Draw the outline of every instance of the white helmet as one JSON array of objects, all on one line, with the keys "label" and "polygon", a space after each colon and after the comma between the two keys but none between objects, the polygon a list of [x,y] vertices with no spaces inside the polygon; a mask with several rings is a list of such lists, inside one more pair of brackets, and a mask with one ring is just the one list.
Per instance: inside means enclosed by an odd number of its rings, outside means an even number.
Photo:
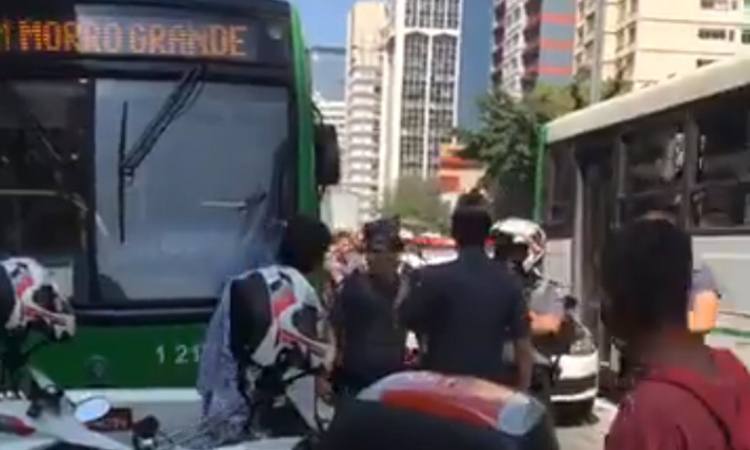
[{"label": "white helmet", "polygon": [[253,363],[261,367],[270,367],[279,362],[279,357],[291,351],[299,351],[303,361],[290,361],[290,370],[316,370],[332,365],[336,350],[328,339],[326,324],[326,313],[316,293],[302,275],[291,269],[285,268],[279,270],[281,276],[265,274],[271,288],[270,323],[265,336],[252,354]]},{"label": "white helmet", "polygon": [[541,226],[534,222],[529,220],[517,218],[510,218],[496,222],[491,229],[491,236],[494,238],[504,235],[510,239],[512,243],[525,245],[527,249],[527,255],[522,264],[524,272],[528,273],[535,269],[545,256],[546,250],[546,235]]},{"label": "white helmet", "polygon": [[10,332],[23,332],[30,329],[38,329],[56,341],[75,336],[76,323],[72,308],[68,299],[63,296],[54,281],[49,278],[47,271],[42,265],[32,258],[10,258],[0,262],[0,266],[3,270],[13,292],[14,305],[9,318],[5,324],[5,329]]}]

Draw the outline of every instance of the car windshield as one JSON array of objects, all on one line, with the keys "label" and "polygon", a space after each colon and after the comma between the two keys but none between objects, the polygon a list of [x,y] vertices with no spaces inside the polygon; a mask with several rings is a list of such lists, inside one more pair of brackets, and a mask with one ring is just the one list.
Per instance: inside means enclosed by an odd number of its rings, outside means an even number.
[{"label": "car windshield", "polygon": [[95,105],[96,181],[96,202],[101,226],[97,227],[97,260],[102,297],[106,300],[206,299],[217,297],[227,275],[241,272],[247,265],[254,246],[264,245],[258,237],[264,227],[260,226],[269,215],[277,157],[283,153],[288,132],[288,93],[284,88],[207,82],[158,140],[133,177],[123,180],[119,169],[123,150],[129,149],[174,90],[175,82],[99,79],[96,83]]}]

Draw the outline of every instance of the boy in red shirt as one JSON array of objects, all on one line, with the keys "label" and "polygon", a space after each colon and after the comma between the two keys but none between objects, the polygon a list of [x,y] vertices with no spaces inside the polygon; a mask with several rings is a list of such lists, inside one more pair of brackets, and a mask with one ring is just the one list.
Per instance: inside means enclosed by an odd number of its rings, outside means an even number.
[{"label": "boy in red shirt", "polygon": [[691,288],[692,254],[690,237],[665,220],[642,220],[629,225],[614,236],[603,255],[603,285],[609,297],[603,312],[605,322],[639,368],[639,380],[633,390],[624,400],[606,441],[606,450],[750,450],[750,373],[730,351],[711,349],[703,343],[701,336],[689,332],[685,313]]}]

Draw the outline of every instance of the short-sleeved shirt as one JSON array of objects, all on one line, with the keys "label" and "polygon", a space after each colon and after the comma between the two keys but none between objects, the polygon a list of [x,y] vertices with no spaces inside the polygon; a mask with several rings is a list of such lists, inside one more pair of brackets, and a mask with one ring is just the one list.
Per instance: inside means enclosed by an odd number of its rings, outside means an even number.
[{"label": "short-sleeved shirt", "polygon": [[378,377],[400,369],[403,365],[405,354],[406,332],[396,321],[395,304],[399,286],[398,282],[390,283],[382,282],[359,270],[345,278],[340,292],[335,302],[331,317],[334,328],[344,333],[342,369],[352,375],[367,377]]},{"label": "short-sleeved shirt", "polygon": [[428,267],[417,272],[413,288],[400,309],[401,316],[407,327],[426,338],[427,350],[422,361],[426,369],[443,373],[467,375],[493,380],[501,379],[511,374],[512,368],[505,363],[502,356],[504,343],[527,337],[529,333],[528,312],[520,284],[501,263],[490,260],[481,248],[463,249],[457,260],[449,263]]},{"label": "short-sleeved shirt", "polygon": [[[539,315],[553,315],[563,320],[565,316],[564,298],[557,286],[552,280],[537,277],[532,280],[524,279],[524,294],[528,307],[529,311]],[[541,365],[547,365],[551,364],[549,357],[552,353],[558,353],[549,349],[552,348],[557,349],[556,341],[552,341],[547,337],[537,337],[532,340],[535,345],[534,356],[535,363]],[[506,343],[503,354],[504,360],[511,364],[515,364],[514,348],[508,343]]]},{"label": "short-sleeved shirt", "polygon": [[541,315],[554,315],[561,318],[565,315],[564,300],[559,290],[552,281],[544,278],[540,278],[533,282],[532,286],[527,289],[528,305],[530,311]]},{"label": "short-sleeved shirt", "polygon": [[691,293],[689,301],[689,308],[692,310],[694,299],[700,292],[713,291],[720,297],[721,296],[719,288],[715,278],[713,272],[707,264],[701,262],[693,271]]},{"label": "short-sleeved shirt", "polygon": [[[712,379],[686,369],[665,367],[656,368],[653,374],[640,381],[621,403],[618,414],[610,430],[605,446],[606,450],[724,450],[729,448],[746,449],[750,444],[750,375],[742,363],[727,350],[714,350],[713,355],[717,368],[717,373]],[[735,445],[729,446],[730,439]]]}]

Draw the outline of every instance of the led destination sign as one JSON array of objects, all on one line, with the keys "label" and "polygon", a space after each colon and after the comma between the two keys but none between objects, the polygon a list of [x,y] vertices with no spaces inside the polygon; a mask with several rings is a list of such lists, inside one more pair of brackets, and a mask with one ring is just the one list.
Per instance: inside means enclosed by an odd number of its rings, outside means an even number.
[{"label": "led destination sign", "polygon": [[147,16],[143,17],[124,16],[108,17],[80,16],[74,20],[41,19],[37,18],[0,18],[0,56],[7,54],[89,55],[186,57],[253,61],[257,59],[257,30],[252,21],[232,20],[216,20],[212,18]]}]

